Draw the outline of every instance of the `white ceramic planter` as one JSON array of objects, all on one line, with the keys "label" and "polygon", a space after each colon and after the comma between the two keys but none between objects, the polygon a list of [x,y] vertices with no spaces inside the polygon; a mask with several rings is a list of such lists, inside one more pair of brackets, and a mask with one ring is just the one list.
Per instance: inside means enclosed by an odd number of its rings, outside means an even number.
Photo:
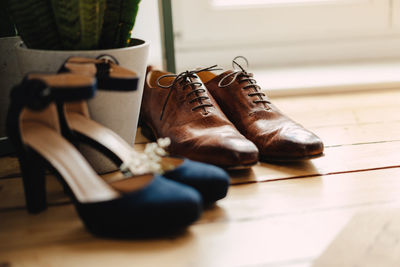
[{"label": "white ceramic planter", "polygon": [[[16,47],[16,51],[19,64],[20,70],[23,75],[33,71],[46,72],[56,72],[67,58],[71,56],[82,56],[94,58],[100,55],[110,55],[116,58],[120,65],[136,72],[140,77],[137,90],[133,92],[127,92],[97,91],[96,97],[89,101],[89,110],[92,118],[101,124],[111,129],[118,134],[130,144],[133,145],[135,139],[139,115],[145,76],[147,63],[149,43],[135,38],[131,47],[116,49],[79,51],[58,51],[29,49],[20,44]],[[102,173],[108,172],[116,170],[116,166],[105,157],[96,151],[86,146],[81,146],[81,151],[92,165],[97,172]]]},{"label": "white ceramic planter", "polygon": [[9,99],[10,89],[21,80],[20,72],[18,68],[17,59],[15,53],[15,45],[22,40],[18,37],[5,37],[0,39],[0,98],[0,138],[6,136],[5,129],[5,124],[6,116],[9,104]]}]

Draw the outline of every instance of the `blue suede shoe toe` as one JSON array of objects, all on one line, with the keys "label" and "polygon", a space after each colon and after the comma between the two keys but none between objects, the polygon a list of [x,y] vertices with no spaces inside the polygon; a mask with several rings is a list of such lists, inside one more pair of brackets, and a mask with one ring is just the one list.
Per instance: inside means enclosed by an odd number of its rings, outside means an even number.
[{"label": "blue suede shoe toe", "polygon": [[172,233],[181,230],[198,219],[202,210],[202,199],[199,193],[195,190],[189,187],[164,178],[161,176],[156,176],[150,184],[141,190],[126,194],[115,200],[93,203],[77,203],[76,207],[79,214],[89,231],[96,235],[108,237],[149,237]]},{"label": "blue suede shoe toe", "polygon": [[227,193],[230,182],[229,175],[223,169],[213,165],[185,159],[181,165],[174,169],[163,174],[163,176],[173,180],[190,186],[194,188],[200,192],[203,198],[204,204],[209,204],[221,199],[225,197]]}]

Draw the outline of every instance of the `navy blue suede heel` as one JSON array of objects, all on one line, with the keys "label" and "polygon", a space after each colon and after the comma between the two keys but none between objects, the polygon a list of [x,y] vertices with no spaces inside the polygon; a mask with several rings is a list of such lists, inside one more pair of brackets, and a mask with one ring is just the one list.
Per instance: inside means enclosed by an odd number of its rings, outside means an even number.
[{"label": "navy blue suede heel", "polygon": [[71,143],[61,136],[56,105],[53,101],[77,101],[91,97],[96,89],[96,79],[90,76],[66,73],[57,75],[43,74],[30,74],[18,85],[11,91],[11,101],[7,118],[7,133],[15,148],[21,167],[25,192],[27,208],[30,213],[38,213],[47,208],[45,186],[45,169],[49,169],[70,192],[73,204],[87,229],[92,233],[99,236],[124,238],[137,237],[150,237],[177,232],[183,229],[199,218],[202,208],[202,200],[200,194],[195,190],[189,187],[153,174],[144,174],[132,180],[131,188],[125,189],[110,186],[98,176],[83,157]]},{"label": "navy blue suede heel", "polygon": [[174,169],[171,170],[164,173],[163,176],[167,178],[190,186],[194,188],[200,192],[202,196],[205,205],[209,205],[216,201],[224,198],[227,194],[230,182],[230,178],[226,171],[219,167],[213,165],[186,159]]}]

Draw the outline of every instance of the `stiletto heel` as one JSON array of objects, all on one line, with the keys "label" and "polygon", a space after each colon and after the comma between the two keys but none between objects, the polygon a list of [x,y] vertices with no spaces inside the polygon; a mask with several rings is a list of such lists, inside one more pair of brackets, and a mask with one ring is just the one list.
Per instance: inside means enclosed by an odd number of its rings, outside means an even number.
[{"label": "stiletto heel", "polygon": [[26,205],[28,212],[33,213],[39,213],[47,208],[46,196],[45,181],[45,168],[43,163],[38,155],[31,150],[27,149],[26,151],[18,155],[22,176],[25,195]]}]

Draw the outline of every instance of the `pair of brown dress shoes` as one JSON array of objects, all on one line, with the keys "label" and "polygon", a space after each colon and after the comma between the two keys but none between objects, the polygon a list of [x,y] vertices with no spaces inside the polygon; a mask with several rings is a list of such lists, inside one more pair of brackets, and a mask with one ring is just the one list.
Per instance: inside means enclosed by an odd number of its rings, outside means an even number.
[{"label": "pair of brown dress shoes", "polygon": [[322,155],[323,151],[323,144],[320,138],[286,116],[275,106],[271,102],[260,89],[252,75],[234,60],[234,70],[228,70],[218,76],[211,71],[217,70],[216,66],[184,72],[177,75],[157,70],[148,69],[143,96],[140,119],[143,134],[150,139],[168,137],[172,140],[169,152],[195,160],[209,163],[226,168],[241,168],[254,165],[260,160],[267,161],[288,161],[305,159]]}]

